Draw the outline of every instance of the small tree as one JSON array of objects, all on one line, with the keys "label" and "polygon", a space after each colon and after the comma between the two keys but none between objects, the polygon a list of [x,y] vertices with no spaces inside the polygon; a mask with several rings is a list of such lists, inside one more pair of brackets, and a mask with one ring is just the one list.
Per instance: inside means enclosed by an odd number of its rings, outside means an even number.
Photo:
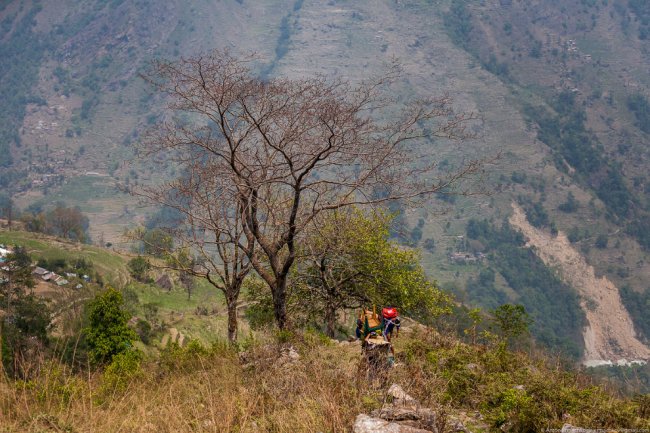
[{"label": "small tree", "polygon": [[72,239],[80,242],[84,242],[88,240],[89,219],[81,211],[78,207],[69,208],[58,202],[55,208],[45,214],[46,230],[49,233],[69,239]]},{"label": "small tree", "polygon": [[132,341],[137,340],[137,335],[127,324],[130,316],[123,308],[123,300],[121,292],[109,287],[107,290],[99,294],[88,305],[88,325],[85,331],[91,361],[96,364],[110,362],[114,356],[127,350],[132,346]]},{"label": "small tree", "polygon": [[527,335],[529,332],[529,328],[532,323],[532,319],[530,318],[523,305],[504,304],[493,310],[495,324],[496,324],[501,335],[510,343],[522,335]]},{"label": "small tree", "polygon": [[0,193],[0,217],[6,218],[8,222],[8,226],[11,227],[14,215],[14,203],[12,199],[8,194],[4,193]]},{"label": "small tree", "polygon": [[34,352],[46,346],[48,342],[47,329],[50,323],[50,316],[48,308],[44,303],[28,291],[35,285],[31,273],[31,258],[24,248],[16,246],[3,265],[3,270],[0,270],[0,356],[2,365],[12,375],[21,375],[28,369],[29,360],[35,356]]},{"label": "small tree", "polygon": [[146,230],[141,237],[144,253],[158,257],[163,257],[171,251],[173,247],[173,239],[171,235],[160,229],[153,229],[151,230]]},{"label": "small tree", "polygon": [[128,264],[129,272],[132,277],[138,281],[143,282],[146,280],[148,271],[150,270],[151,266],[148,260],[140,255],[129,260]]},{"label": "small tree", "polygon": [[300,252],[303,257],[296,268],[295,291],[294,297],[300,306],[311,314],[323,318],[328,336],[334,337],[337,315],[341,310],[358,308],[364,305],[378,304],[382,305],[393,304],[413,314],[436,316],[448,310],[449,298],[428,281],[418,262],[418,257],[415,251],[403,248],[389,241],[389,231],[390,217],[378,213],[367,214],[355,209],[334,211],[318,221],[310,231]]}]

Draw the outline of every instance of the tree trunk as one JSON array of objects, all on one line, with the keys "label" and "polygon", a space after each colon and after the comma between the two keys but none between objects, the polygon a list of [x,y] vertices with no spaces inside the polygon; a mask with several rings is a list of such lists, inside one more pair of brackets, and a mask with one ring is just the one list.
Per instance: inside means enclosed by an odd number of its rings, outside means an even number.
[{"label": "tree trunk", "polygon": [[286,276],[277,278],[275,286],[273,291],[272,291],[274,307],[274,313],[277,325],[280,330],[284,330],[287,324],[286,305],[286,289],[287,281]]},{"label": "tree trunk", "polygon": [[237,303],[236,299],[227,299],[228,321],[228,339],[230,343],[235,343],[237,340],[238,323],[237,322]]},{"label": "tree trunk", "polygon": [[336,316],[336,310],[332,303],[328,303],[325,308],[326,335],[331,338],[335,338]]}]

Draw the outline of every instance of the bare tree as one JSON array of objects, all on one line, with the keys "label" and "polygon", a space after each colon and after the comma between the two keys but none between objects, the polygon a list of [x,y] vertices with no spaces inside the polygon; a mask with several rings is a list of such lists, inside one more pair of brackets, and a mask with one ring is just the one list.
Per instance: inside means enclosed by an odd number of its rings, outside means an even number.
[{"label": "bare tree", "polygon": [[259,78],[251,71],[251,58],[237,59],[227,52],[215,51],[209,55],[172,62],[157,61],[145,77],[156,89],[169,97],[168,109],[177,116],[157,126],[142,143],[145,154],[164,152],[184,166],[200,163],[201,167],[213,180],[215,187],[240,215],[245,242],[238,242],[254,268],[271,289],[277,325],[282,329],[287,325],[286,302],[287,278],[297,256],[297,242],[316,217],[323,212],[354,205],[373,204],[395,199],[418,198],[449,188],[460,180],[481,172],[484,161],[471,159],[453,172],[439,173],[425,146],[434,138],[461,140],[468,137],[465,129],[468,122],[476,117],[471,114],[454,112],[448,96],[417,101],[401,110],[381,95],[384,87],[390,84],[393,75],[355,85],[343,80],[329,81],[322,77],[299,79],[276,78],[266,81]]},{"label": "bare tree", "polygon": [[[228,339],[232,342],[237,341],[237,304],[243,283],[251,268],[249,259],[241,245],[245,245],[246,250],[252,250],[254,240],[245,238],[241,221],[241,212],[237,211],[236,202],[225,195],[209,170],[205,170],[198,156],[193,164],[187,164],[185,174],[177,179],[159,186],[145,187],[132,191],[136,194],[160,205],[176,210],[181,217],[179,220],[170,222],[163,230],[173,236],[176,246],[164,252],[166,263],[165,267],[180,271],[182,282],[187,291],[189,300],[193,286],[188,285],[192,276],[203,278],[224,294],[228,315]],[[146,242],[146,236],[140,236],[140,240]]]}]

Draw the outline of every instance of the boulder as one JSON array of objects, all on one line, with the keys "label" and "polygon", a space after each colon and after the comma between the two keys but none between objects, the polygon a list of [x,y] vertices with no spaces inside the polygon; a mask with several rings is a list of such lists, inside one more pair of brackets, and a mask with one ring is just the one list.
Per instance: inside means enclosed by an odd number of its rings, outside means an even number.
[{"label": "boulder", "polygon": [[363,414],[359,414],[356,419],[353,428],[353,433],[431,433],[431,431],[418,428],[407,425],[387,421],[380,418],[376,418]]},{"label": "boulder", "polygon": [[401,386],[397,384],[392,384],[388,390],[386,396],[386,400],[394,406],[411,407],[417,407],[419,403],[415,399],[405,392]]},{"label": "boulder", "polygon": [[359,415],[355,421],[354,432],[374,432],[378,433],[409,432],[416,433],[420,432],[439,433],[439,429],[444,427],[445,421],[445,415],[441,415],[431,409],[421,407],[417,400],[405,392],[401,386],[393,383],[387,391],[384,405],[380,409],[373,411],[371,415]]}]

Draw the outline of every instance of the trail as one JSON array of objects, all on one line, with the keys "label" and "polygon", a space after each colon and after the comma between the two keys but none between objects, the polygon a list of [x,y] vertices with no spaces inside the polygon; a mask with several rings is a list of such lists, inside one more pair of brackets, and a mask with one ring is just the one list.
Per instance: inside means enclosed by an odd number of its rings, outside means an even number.
[{"label": "trail", "polygon": [[581,297],[581,306],[586,316],[588,323],[583,332],[585,347],[583,363],[588,366],[613,363],[623,363],[635,360],[650,360],[650,349],[636,337],[631,317],[623,305],[617,287],[606,277],[597,277],[593,268],[573,246],[564,233],[560,232],[554,237],[547,233],[532,226],[527,220],[524,211],[513,202],[513,213],[509,220],[512,225],[523,233],[527,239],[527,246],[534,247],[537,254],[547,266],[558,269],[563,280],[577,291]]}]

